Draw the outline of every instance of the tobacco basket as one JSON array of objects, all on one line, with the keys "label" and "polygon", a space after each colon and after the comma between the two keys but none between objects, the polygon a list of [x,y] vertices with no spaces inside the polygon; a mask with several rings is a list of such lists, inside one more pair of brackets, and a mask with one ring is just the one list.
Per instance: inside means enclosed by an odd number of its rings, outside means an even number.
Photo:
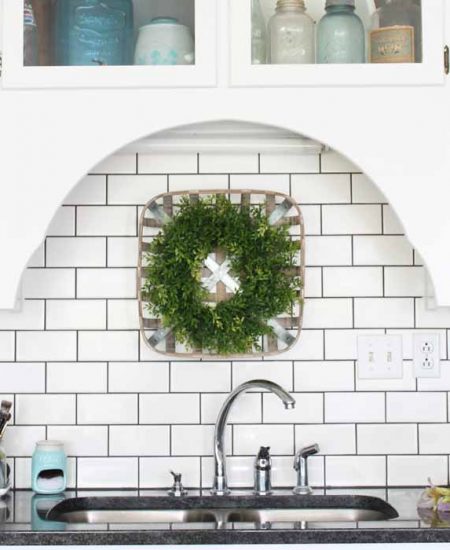
[{"label": "tobacco basket", "polygon": [[[298,301],[290,314],[284,314],[267,322],[273,328],[273,335],[265,336],[260,341],[261,350],[254,350],[244,355],[232,355],[237,358],[257,358],[276,355],[291,349],[299,339],[303,319],[305,254],[303,217],[300,209],[292,198],[281,193],[257,190],[239,190],[228,190],[185,191],[166,193],[156,196],[147,203],[140,217],[139,232],[139,251],[137,277],[137,290],[139,302],[140,329],[143,340],[153,350],[163,355],[188,359],[218,359],[224,357],[199,349],[189,349],[176,340],[171,330],[163,326],[162,320],[151,315],[142,290],[146,275],[146,255],[149,249],[149,245],[162,228],[178,210],[181,198],[188,196],[192,202],[213,195],[224,195],[235,204],[248,205],[265,204],[267,216],[272,224],[288,224],[291,238],[298,243],[298,253],[295,267],[290,272],[291,277],[298,277],[301,283],[298,289]],[[236,289],[236,283],[230,275],[225,274],[220,278],[220,267],[225,259],[222,253],[216,252],[205,263],[202,274],[202,281],[210,291],[208,303],[217,303],[230,297]]]}]

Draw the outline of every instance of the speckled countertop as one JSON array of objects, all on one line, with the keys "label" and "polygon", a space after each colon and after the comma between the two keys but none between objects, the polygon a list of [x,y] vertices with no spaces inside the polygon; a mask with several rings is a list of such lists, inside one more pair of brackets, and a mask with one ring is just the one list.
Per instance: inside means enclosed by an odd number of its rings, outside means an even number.
[{"label": "speckled countertop", "polygon": [[[210,526],[203,529],[188,524],[146,525],[112,524],[98,525],[54,523],[42,520],[42,510],[49,509],[64,498],[36,496],[27,491],[14,492],[0,502],[0,545],[162,545],[193,544],[284,544],[327,543],[427,543],[450,542],[450,528],[432,526],[418,517],[416,504],[423,489],[326,489],[326,495],[365,495],[378,497],[390,503],[400,515],[397,519],[386,521],[347,523],[308,523],[301,526],[292,524],[276,524],[269,529],[247,526],[240,529],[234,524],[221,529]],[[151,491],[80,491],[76,493],[67,490],[64,497],[117,496],[157,496],[165,493]],[[317,494],[325,493],[318,489]]]}]

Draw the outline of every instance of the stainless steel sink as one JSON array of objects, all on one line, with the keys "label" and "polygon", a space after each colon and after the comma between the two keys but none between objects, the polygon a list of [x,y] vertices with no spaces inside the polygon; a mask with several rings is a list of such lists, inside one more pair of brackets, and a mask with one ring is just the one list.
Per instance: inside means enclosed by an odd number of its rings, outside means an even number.
[{"label": "stainless steel sink", "polygon": [[58,504],[46,514],[46,519],[71,524],[81,523],[88,524],[193,524],[209,524],[222,525],[228,523],[261,525],[275,523],[378,521],[396,518],[398,513],[388,504],[379,498],[359,496],[278,496],[258,497],[189,497],[177,499],[162,497],[105,497],[68,499]]}]

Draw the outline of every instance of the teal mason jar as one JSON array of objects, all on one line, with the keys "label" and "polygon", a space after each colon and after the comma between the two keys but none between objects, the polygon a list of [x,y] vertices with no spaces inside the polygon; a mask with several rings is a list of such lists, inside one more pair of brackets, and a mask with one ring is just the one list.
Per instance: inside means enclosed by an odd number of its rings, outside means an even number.
[{"label": "teal mason jar", "polygon": [[55,4],[55,13],[54,30],[55,42],[54,46],[56,64],[63,66],[111,65],[131,65],[133,61],[134,38],[133,7],[132,0],[59,0]]},{"label": "teal mason jar", "polygon": [[317,62],[324,64],[337,64],[364,63],[366,58],[365,51],[365,31],[364,26],[361,20],[355,12],[355,0],[326,0],[326,13],[320,21],[318,26],[317,35]]}]

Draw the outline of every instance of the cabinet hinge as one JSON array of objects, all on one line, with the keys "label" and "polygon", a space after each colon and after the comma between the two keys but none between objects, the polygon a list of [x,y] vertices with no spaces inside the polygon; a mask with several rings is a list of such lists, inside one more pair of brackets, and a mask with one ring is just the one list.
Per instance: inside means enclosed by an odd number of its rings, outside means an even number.
[{"label": "cabinet hinge", "polygon": [[444,48],[444,70],[446,75],[448,75],[450,71],[450,51],[449,46],[446,45]]}]

